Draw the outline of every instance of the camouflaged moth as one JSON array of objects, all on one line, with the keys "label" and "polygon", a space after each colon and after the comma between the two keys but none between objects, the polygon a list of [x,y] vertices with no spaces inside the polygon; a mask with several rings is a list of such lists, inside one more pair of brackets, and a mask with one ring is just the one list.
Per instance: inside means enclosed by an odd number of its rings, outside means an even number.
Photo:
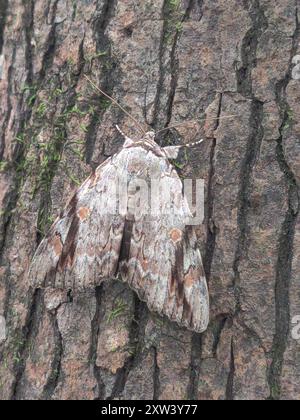
[{"label": "camouflaged moth", "polygon": [[[39,246],[31,264],[29,276],[32,286],[36,288],[46,287],[65,288],[75,291],[97,286],[106,279],[118,277],[129,285],[148,306],[150,310],[166,316],[180,325],[196,332],[206,331],[209,320],[209,296],[200,252],[198,248],[194,226],[186,224],[192,214],[183,192],[183,183],[169,160],[176,158],[182,146],[173,146],[162,148],[155,142],[155,133],[147,132],[140,140],[133,140],[125,136],[125,143],[120,151],[100,165],[78,190]],[[170,193],[165,195],[159,183],[160,200],[156,204],[158,212],[150,215],[145,210],[146,195],[141,195],[141,185],[149,185],[153,179],[160,181],[169,188]],[[125,182],[120,188],[120,180]],[[135,211],[138,203],[140,210]],[[192,146],[201,142],[186,146]]]},{"label": "camouflaged moth", "polygon": [[[200,253],[197,244],[194,226],[186,226],[186,218],[191,215],[187,202],[183,194],[183,185],[175,169],[167,159],[176,157],[181,146],[162,148],[154,141],[155,134],[149,131],[142,139],[135,141],[127,137],[122,150],[104,162],[80,187],[37,250],[30,269],[31,284],[36,288],[41,287],[67,288],[75,290],[98,286],[104,280],[118,276],[131,287],[148,306],[150,310],[163,314],[180,325],[197,332],[203,332],[207,328],[209,317],[209,299],[206,281]],[[142,212],[137,216],[134,211],[135,195],[140,189],[129,189],[122,211],[117,212],[115,204],[110,203],[110,190],[117,182],[117,178],[133,180],[137,177],[149,183],[150,179],[164,179],[166,184],[172,184],[171,192],[171,208],[175,201],[176,212],[171,216],[168,211],[161,211],[160,215],[150,217]],[[170,204],[162,197],[160,209],[169,208]]]}]

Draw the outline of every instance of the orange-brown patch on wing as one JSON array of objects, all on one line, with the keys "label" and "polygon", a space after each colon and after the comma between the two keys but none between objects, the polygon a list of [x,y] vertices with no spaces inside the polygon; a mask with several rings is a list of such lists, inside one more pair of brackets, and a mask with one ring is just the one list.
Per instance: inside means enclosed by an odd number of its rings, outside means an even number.
[{"label": "orange-brown patch on wing", "polygon": [[53,246],[54,251],[56,255],[56,256],[60,256],[62,252],[63,248],[63,244],[62,244],[60,236],[57,233],[51,241],[51,245]]},{"label": "orange-brown patch on wing", "polygon": [[89,189],[94,188],[100,179],[100,173],[96,171],[90,176],[90,182]]},{"label": "orange-brown patch on wing", "polygon": [[142,262],[142,267],[144,271],[147,271],[149,267],[149,261],[147,259],[143,259]]},{"label": "orange-brown patch on wing", "polygon": [[180,242],[182,240],[183,234],[181,230],[174,228],[169,232],[169,235],[170,237],[174,244],[175,243]]},{"label": "orange-brown patch on wing", "polygon": [[87,249],[87,255],[90,257],[94,257],[95,255],[95,248],[91,246],[90,245]]},{"label": "orange-brown patch on wing", "polygon": [[81,207],[83,208],[79,208],[78,213],[77,211],[78,216],[80,219],[81,220],[85,220],[89,217],[90,211],[90,209],[85,207]]},{"label": "orange-brown patch on wing", "polygon": [[191,267],[187,274],[186,274],[184,278],[185,286],[188,287],[192,287],[193,285],[197,279],[197,271],[192,267]]}]

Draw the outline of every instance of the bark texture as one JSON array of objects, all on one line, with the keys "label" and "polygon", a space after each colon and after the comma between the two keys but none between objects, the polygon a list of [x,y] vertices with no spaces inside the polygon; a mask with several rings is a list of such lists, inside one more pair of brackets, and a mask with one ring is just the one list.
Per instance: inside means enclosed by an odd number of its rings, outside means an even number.
[{"label": "bark texture", "polygon": [[[300,53],[300,0],[77,0],[0,0],[0,347],[0,399],[214,399],[300,399],[300,344],[291,336],[292,318],[300,313],[300,235],[299,204],[300,160],[300,80],[294,77],[294,57]],[[160,144],[187,142],[207,136],[205,144],[182,158],[178,166],[183,176],[203,178],[206,182],[206,215],[204,225],[199,228],[199,241],[209,282],[211,301],[211,323],[205,335],[193,334],[149,312],[130,290],[118,282],[110,281],[95,290],[74,295],[59,291],[34,291],[29,288],[26,273],[36,247],[74,189],[96,166],[118,150],[123,141],[114,128],[117,122],[131,136],[139,135],[131,121],[91,88],[83,74],[88,75],[129,109],[133,116],[157,130],[174,122],[203,118],[205,112],[212,117],[235,115],[232,119],[209,120],[160,135]]]}]

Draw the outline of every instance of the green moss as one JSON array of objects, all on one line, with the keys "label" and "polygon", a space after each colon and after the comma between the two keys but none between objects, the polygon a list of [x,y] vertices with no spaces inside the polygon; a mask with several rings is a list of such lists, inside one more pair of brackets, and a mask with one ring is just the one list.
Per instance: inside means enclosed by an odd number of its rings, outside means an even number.
[{"label": "green moss", "polygon": [[186,149],[183,149],[183,153],[184,153],[183,157],[180,158],[180,161],[179,159],[175,160],[172,160],[172,164],[178,169],[182,170],[188,164],[189,160],[188,153]]},{"label": "green moss", "polygon": [[45,207],[41,207],[41,208],[38,215],[38,226],[37,230],[40,235],[45,236],[51,226],[54,222],[55,218],[51,215],[50,215]]},{"label": "green moss", "polygon": [[124,299],[117,299],[115,303],[114,307],[108,315],[107,318],[107,322],[110,323],[114,320],[121,316],[125,314],[128,308],[128,305],[122,300]]},{"label": "green moss", "polygon": [[85,124],[80,124],[80,129],[83,133],[87,133],[88,131],[88,126]]},{"label": "green moss", "polygon": [[22,91],[25,94],[27,94],[27,98],[26,101],[29,107],[31,107],[34,105],[37,95],[37,93],[38,89],[36,85],[25,85]]},{"label": "green moss", "polygon": [[100,98],[100,108],[105,111],[110,108],[111,104],[111,100],[110,102],[109,100],[104,98]]},{"label": "green moss", "polygon": [[26,143],[25,134],[23,133],[21,133],[17,136],[16,136],[15,140],[17,143],[24,144]]},{"label": "green moss", "polygon": [[167,44],[171,44],[174,42],[174,38],[178,36],[182,32],[183,28],[183,21],[184,13],[181,9],[181,0],[167,0],[165,8],[165,15],[166,13],[165,23],[166,27],[165,32],[165,40]]},{"label": "green moss", "polygon": [[[38,221],[38,231],[43,236],[53,222],[49,216],[51,207],[50,192],[54,177],[60,164],[66,175],[75,185],[80,185],[81,181],[76,176],[70,166],[61,161],[64,153],[67,149],[78,159],[85,160],[85,140],[79,138],[74,141],[68,139],[67,127],[73,127],[73,121],[77,119],[80,124],[80,129],[85,135],[88,131],[87,119],[95,114],[95,108],[84,102],[81,96],[76,94],[73,90],[75,75],[72,74],[72,69],[67,64],[64,68],[64,89],[61,88],[61,81],[54,76],[50,79],[44,82],[45,86],[29,85],[24,86],[22,92],[30,112],[30,126],[25,124],[15,138],[15,142],[18,149],[18,157],[13,164],[17,178],[17,190],[21,191],[26,179],[30,178],[33,199],[39,192],[41,196],[41,206]],[[4,171],[7,167],[7,162],[0,162],[0,171]],[[103,101],[103,108],[108,107],[108,103]],[[66,102],[72,105],[65,106]]]},{"label": "green moss", "polygon": [[47,108],[47,104],[45,102],[41,102],[38,107],[36,112],[39,118],[43,118],[45,116]]},{"label": "green moss", "polygon": [[23,336],[22,337],[20,332],[20,335],[16,334],[16,336],[12,338],[12,339],[9,346],[8,352],[10,356],[14,363],[18,364],[21,362],[22,356],[22,350],[24,346],[25,342]]},{"label": "green moss", "polygon": [[91,64],[94,60],[99,59],[103,57],[107,57],[109,53],[109,52],[105,50],[106,51],[100,51],[93,54],[87,54],[85,58],[86,61]]},{"label": "green moss", "polygon": [[174,11],[177,11],[178,10],[180,6],[181,0],[167,0],[167,4],[170,9]]},{"label": "green moss", "polygon": [[8,167],[8,162],[6,161],[0,161],[0,173],[2,173],[6,171]]}]

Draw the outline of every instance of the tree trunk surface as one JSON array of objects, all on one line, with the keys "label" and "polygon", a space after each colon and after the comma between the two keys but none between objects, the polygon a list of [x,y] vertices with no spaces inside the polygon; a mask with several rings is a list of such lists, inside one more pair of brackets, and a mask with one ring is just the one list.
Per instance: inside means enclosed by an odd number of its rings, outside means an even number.
[{"label": "tree trunk surface", "polygon": [[[300,342],[292,338],[293,318],[300,314],[300,232],[299,228],[300,134],[300,79],[295,58],[300,52],[299,0],[96,0],[0,0],[0,345],[0,399],[164,399],[229,400],[300,399]],[[146,126],[158,130],[174,123],[193,119],[198,122],[158,135],[159,142],[164,145],[185,143],[205,137],[203,145],[187,152],[177,164],[181,177],[205,179],[205,222],[197,229],[209,285],[211,302],[210,325],[205,334],[192,333],[150,312],[129,288],[117,281],[109,280],[94,290],[78,293],[50,290],[31,290],[26,273],[37,246],[71,194],[91,171],[120,148],[123,140],[114,127],[118,123],[129,136],[136,137],[140,134],[130,119],[92,88],[85,74],[121,103],[136,118]]]}]

